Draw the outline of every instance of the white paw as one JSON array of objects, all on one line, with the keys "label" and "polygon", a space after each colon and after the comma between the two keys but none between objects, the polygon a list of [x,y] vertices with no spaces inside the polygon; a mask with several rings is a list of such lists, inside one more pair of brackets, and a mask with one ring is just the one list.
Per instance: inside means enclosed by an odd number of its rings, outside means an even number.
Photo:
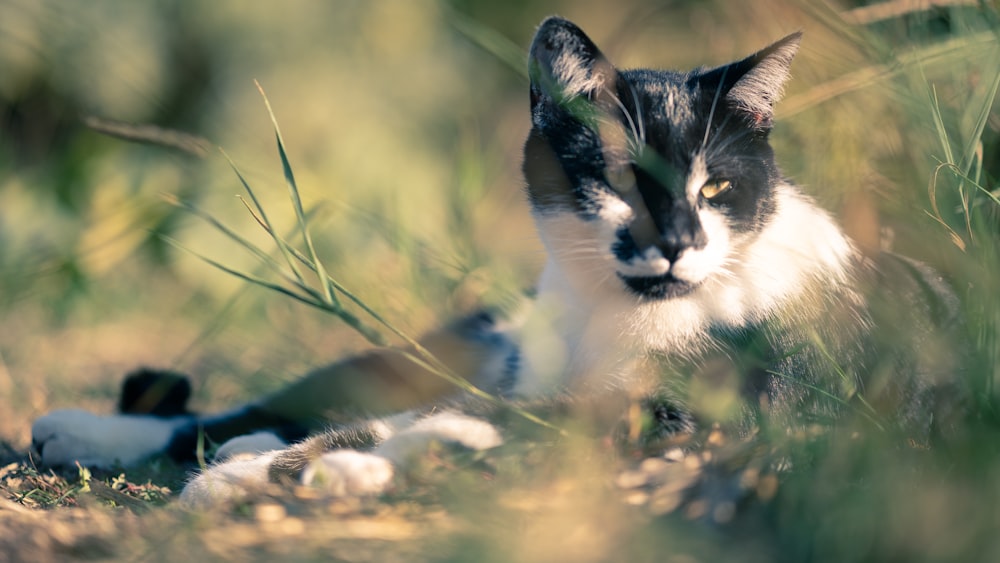
[{"label": "white paw", "polygon": [[499,446],[503,441],[498,431],[492,424],[480,419],[449,411],[445,411],[424,418],[389,438],[372,451],[376,454],[386,458],[397,464],[404,465],[410,458],[424,454],[433,443],[457,444],[472,450],[484,450]]},{"label": "white paw", "polygon": [[77,462],[84,466],[109,467],[119,464],[126,466],[134,465],[153,455],[164,451],[176,429],[189,420],[185,417],[164,418],[136,415],[117,415],[101,416],[79,410],[58,410],[50,413],[36,420],[32,427],[32,438],[33,446],[41,457],[41,464],[48,466],[72,465]]},{"label": "white paw", "polygon": [[301,478],[303,484],[321,489],[334,496],[369,496],[384,493],[391,487],[394,475],[394,467],[388,459],[377,455],[351,450],[336,450],[325,454],[311,463],[303,472]]},{"label": "white paw", "polygon": [[269,482],[268,470],[277,452],[272,451],[248,458],[239,458],[229,461],[212,465],[188,482],[179,497],[180,503],[189,508],[205,508],[220,504],[241,501],[266,488]]},{"label": "white paw", "polygon": [[262,431],[251,434],[238,436],[223,443],[217,450],[214,457],[215,462],[220,462],[232,459],[253,457],[262,453],[287,447],[287,443],[272,432]]}]

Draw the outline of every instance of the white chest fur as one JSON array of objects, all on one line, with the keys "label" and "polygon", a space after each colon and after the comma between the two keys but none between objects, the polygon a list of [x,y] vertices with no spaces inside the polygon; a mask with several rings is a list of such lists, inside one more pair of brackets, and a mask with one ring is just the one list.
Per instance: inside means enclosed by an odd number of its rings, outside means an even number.
[{"label": "white chest fur", "polygon": [[730,233],[723,221],[707,221],[710,252],[723,254],[713,259],[715,270],[707,273],[695,292],[672,299],[643,299],[628,292],[616,274],[623,266],[612,253],[614,232],[620,227],[611,215],[587,222],[570,212],[537,215],[536,220],[550,258],[539,281],[537,306],[525,325],[522,339],[525,369],[517,392],[528,395],[551,389],[581,385],[594,388],[616,387],[628,381],[631,364],[649,351],[683,355],[696,353],[707,344],[710,326],[742,327],[764,320],[777,313],[812,311],[823,304],[807,302],[825,287],[840,289],[851,283],[851,267],[855,250],[830,216],[790,184],[776,188],[776,209],[762,230],[749,234]]}]

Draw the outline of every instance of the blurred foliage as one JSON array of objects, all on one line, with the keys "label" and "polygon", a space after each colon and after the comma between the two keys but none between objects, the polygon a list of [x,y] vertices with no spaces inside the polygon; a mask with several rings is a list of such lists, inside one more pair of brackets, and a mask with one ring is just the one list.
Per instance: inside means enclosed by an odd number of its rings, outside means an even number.
[{"label": "blurred foliage", "polygon": [[[495,2],[472,0],[364,0],[261,2],[0,0],[0,398],[0,437],[24,450],[31,418],[51,408],[71,406],[108,411],[121,374],[142,362],[194,373],[200,406],[224,406],[276,387],[302,370],[363,346],[362,340],[328,317],[244,284],[163,243],[165,235],[239,270],[253,270],[253,258],[162,195],[189,200],[266,247],[266,239],[237,198],[239,183],[223,158],[108,137],[84,125],[90,117],[187,133],[224,148],[255,188],[281,232],[292,232],[295,216],[287,201],[268,117],[252,81],[260,80],[278,117],[321,256],[338,280],[411,335],[484,301],[495,302],[531,284],[544,259],[521,194],[520,151],[529,126],[522,55],[539,20],[555,12],[580,23],[617,65],[686,68],[731,61],[799,28],[807,32],[772,137],[782,169],[836,213],[864,249],[891,247],[940,267],[961,293],[975,355],[968,364],[985,427],[956,452],[924,453],[841,437],[802,445],[824,463],[791,472],[779,495],[748,524],[724,531],[667,518],[629,532],[630,523],[601,526],[601,510],[584,501],[556,510],[587,522],[581,533],[599,544],[579,542],[578,560],[609,558],[617,549],[641,559],[705,560],[996,560],[1000,463],[995,427],[1000,361],[1000,207],[996,200],[1000,170],[1000,115],[996,108],[1000,24],[995,0],[953,0],[914,10],[911,3],[817,2],[806,0],[562,0]],[[491,548],[503,560],[507,539],[525,544],[524,525],[510,525],[490,539],[471,531],[452,538],[454,558]],[[522,548],[537,559],[560,552],[551,542]],[[492,511],[483,503],[469,503],[470,519]],[[128,526],[149,531],[157,521]]]}]

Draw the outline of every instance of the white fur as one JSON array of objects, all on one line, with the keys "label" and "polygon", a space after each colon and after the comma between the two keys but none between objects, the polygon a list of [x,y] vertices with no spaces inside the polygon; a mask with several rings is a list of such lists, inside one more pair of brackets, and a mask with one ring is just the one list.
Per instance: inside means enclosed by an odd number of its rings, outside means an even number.
[{"label": "white fur", "polygon": [[383,457],[397,464],[403,464],[410,459],[426,451],[433,442],[456,444],[474,450],[483,450],[495,447],[502,443],[502,439],[495,427],[485,421],[451,411],[443,411],[421,419],[383,442],[373,450],[373,454]]},{"label": "white fur", "polygon": [[385,493],[392,484],[395,473],[393,463],[388,459],[379,455],[351,450],[334,450],[323,455],[311,463],[303,472],[301,478],[303,484],[321,489],[331,495],[339,497],[354,496],[371,496]]},{"label": "white fur", "polygon": [[608,74],[613,71],[609,64],[606,69],[602,69],[600,64],[593,64],[568,50],[560,53],[552,62],[551,72],[557,84],[562,86],[561,95],[568,97],[591,93],[599,89],[608,79]]},{"label": "white fur", "polygon": [[693,207],[697,206],[700,196],[701,190],[710,178],[707,167],[706,159],[703,152],[699,152],[692,160],[691,167],[688,174],[685,192],[689,202]]},{"label": "white fur", "polygon": [[[630,333],[645,340],[647,349],[675,351],[687,346],[711,324],[739,326],[759,321],[787,304],[798,301],[816,279],[832,285],[848,283],[848,266],[853,248],[829,215],[790,186],[779,186],[776,195],[776,211],[763,230],[746,241],[728,239],[727,229],[709,214],[702,214],[702,222],[710,241],[700,257],[707,262],[724,263],[723,271],[707,278],[698,290],[679,299],[646,302],[639,305]],[[723,259],[707,254],[720,252],[719,240],[725,240],[726,253]]]},{"label": "white fur", "polygon": [[87,466],[107,468],[119,464],[126,466],[137,464],[151,456],[164,451],[174,431],[186,421],[186,417],[160,418],[144,416],[120,415],[101,416],[79,410],[56,410],[38,419],[32,425],[32,440],[43,464],[50,466],[63,466],[78,463]]},{"label": "white fur", "polygon": [[[740,326],[763,319],[788,303],[796,302],[817,279],[833,285],[849,283],[849,263],[854,249],[826,211],[788,184],[776,188],[776,210],[762,231],[742,238],[732,235],[722,212],[703,206],[699,217],[709,241],[703,249],[685,251],[672,265],[656,251],[647,252],[643,258],[624,265],[611,253],[616,231],[630,216],[617,205],[594,221],[584,221],[571,212],[536,214],[539,231],[550,256],[539,283],[539,302],[548,303],[542,314],[556,314],[549,322],[570,357],[565,372],[603,386],[628,382],[628,370],[639,356],[650,350],[682,354],[699,349],[709,324]],[[616,275],[653,275],[667,271],[700,287],[688,295],[668,300],[643,300],[630,294]],[[538,370],[527,352],[527,368],[518,391],[525,394],[544,392],[553,378]],[[695,194],[708,177],[696,171],[687,192]]]},{"label": "white fur", "polygon": [[[403,468],[435,443],[457,444],[473,450],[489,449],[501,445],[502,439],[496,429],[485,421],[450,411],[443,411],[423,418],[397,431],[395,426],[403,422],[405,418],[395,417],[373,423],[372,427],[386,439],[370,453],[351,450],[335,450],[322,455],[303,470],[301,481],[305,485],[317,488],[332,496],[368,496],[382,494],[392,486],[397,466]],[[251,436],[233,438],[219,449],[229,457],[218,456],[224,461],[212,465],[189,482],[181,493],[180,501],[190,508],[202,508],[223,503],[242,501],[263,490],[269,484],[268,468],[280,451],[276,450],[255,454],[238,451],[248,446],[259,446],[268,441],[280,441],[273,433],[269,439],[259,433]]]},{"label": "white fur", "polygon": [[278,451],[272,451],[248,457],[237,455],[234,459],[212,465],[189,481],[181,493],[179,501],[185,506],[191,508],[204,508],[224,503],[240,501],[250,497],[266,488],[269,482],[268,469]]},{"label": "white fur", "polygon": [[264,452],[281,449],[287,446],[287,443],[272,432],[262,431],[233,438],[223,443],[215,452],[215,461],[223,461],[238,457],[254,456]]}]

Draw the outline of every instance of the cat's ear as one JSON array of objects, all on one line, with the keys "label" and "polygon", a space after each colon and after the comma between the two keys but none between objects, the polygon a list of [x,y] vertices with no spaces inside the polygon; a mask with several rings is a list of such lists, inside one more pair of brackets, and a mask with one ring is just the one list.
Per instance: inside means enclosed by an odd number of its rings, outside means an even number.
[{"label": "cat's ear", "polygon": [[588,36],[573,23],[558,17],[549,17],[541,23],[531,44],[529,56],[529,66],[531,105],[533,110],[541,104],[554,103],[559,105],[582,96],[594,99],[605,89],[615,87],[616,71]]},{"label": "cat's ear", "polygon": [[799,47],[802,33],[796,32],[753,54],[742,60],[710,70],[700,75],[698,79],[704,91],[712,96],[718,91],[729,107],[745,115],[751,124],[762,129],[770,127],[773,119],[774,105],[780,98],[790,74],[791,62]]}]

